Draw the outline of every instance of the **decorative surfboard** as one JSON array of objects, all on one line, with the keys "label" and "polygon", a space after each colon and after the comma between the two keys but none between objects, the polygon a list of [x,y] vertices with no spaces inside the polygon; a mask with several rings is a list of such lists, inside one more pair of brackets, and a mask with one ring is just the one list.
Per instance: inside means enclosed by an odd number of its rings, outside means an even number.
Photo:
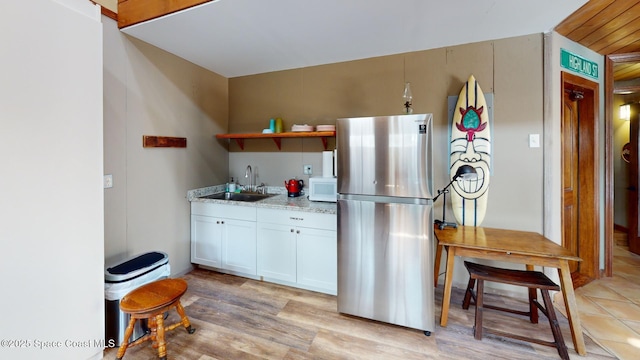
[{"label": "decorative surfboard", "polygon": [[471,75],[461,90],[454,110],[450,136],[450,180],[454,177],[459,167],[466,165],[472,166],[476,171],[478,179],[468,180],[459,179],[452,184],[451,199],[454,216],[459,224],[467,226],[479,226],[485,217],[488,200],[488,193],[491,164],[491,131],[489,121],[489,113],[484,94],[474,76]]}]

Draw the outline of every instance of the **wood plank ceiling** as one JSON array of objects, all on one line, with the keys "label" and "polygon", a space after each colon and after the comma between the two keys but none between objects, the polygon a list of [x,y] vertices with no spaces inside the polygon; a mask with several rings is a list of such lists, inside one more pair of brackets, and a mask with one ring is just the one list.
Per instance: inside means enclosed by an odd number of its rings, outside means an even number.
[{"label": "wood plank ceiling", "polygon": [[[591,0],[555,27],[555,31],[564,36],[602,55],[621,54],[640,52],[640,0]],[[617,63],[614,68],[614,81],[625,81],[640,78],[640,63]]]}]

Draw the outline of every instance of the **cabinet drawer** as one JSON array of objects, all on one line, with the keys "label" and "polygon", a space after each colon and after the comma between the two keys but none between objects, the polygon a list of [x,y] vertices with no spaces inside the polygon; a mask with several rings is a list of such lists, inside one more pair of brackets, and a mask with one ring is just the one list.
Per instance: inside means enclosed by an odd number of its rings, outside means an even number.
[{"label": "cabinet drawer", "polygon": [[191,202],[191,215],[198,215],[216,217],[240,220],[256,221],[256,208],[248,206],[239,206],[220,204],[197,202]]},{"label": "cabinet drawer", "polygon": [[337,230],[337,216],[334,214],[329,214],[315,213],[300,211],[276,210],[272,209],[258,208],[257,211],[257,216],[258,222],[278,224],[290,226],[295,226],[312,228],[330,230]]}]

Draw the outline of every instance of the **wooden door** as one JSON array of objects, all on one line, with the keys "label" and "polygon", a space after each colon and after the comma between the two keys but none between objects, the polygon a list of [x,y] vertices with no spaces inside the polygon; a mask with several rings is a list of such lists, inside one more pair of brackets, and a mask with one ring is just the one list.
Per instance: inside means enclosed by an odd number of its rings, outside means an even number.
[{"label": "wooden door", "polygon": [[583,260],[570,265],[574,287],[580,287],[599,277],[600,230],[599,223],[600,216],[599,187],[599,168],[598,122],[599,86],[596,82],[562,71],[562,103],[561,120],[562,178],[560,183],[562,188],[562,245]]},{"label": "wooden door", "polygon": [[640,164],[640,154],[638,150],[639,137],[640,109],[640,104],[632,104],[631,108],[630,125],[630,154],[629,175],[628,198],[628,238],[629,250],[640,255],[640,238],[638,226],[640,213],[638,206],[640,202],[638,197],[639,193],[638,189],[640,188],[638,172],[638,167]]},{"label": "wooden door", "polygon": [[[563,217],[562,221],[563,237],[563,246],[571,251],[574,255],[578,256],[579,252],[579,240],[578,235],[579,213],[578,209],[579,180],[578,174],[579,170],[578,163],[579,152],[578,123],[579,118],[578,107],[578,101],[580,101],[581,94],[572,89],[565,89],[563,99],[562,126],[562,149],[563,153],[562,160]],[[578,271],[579,262],[574,261],[569,262],[571,273]]]}]

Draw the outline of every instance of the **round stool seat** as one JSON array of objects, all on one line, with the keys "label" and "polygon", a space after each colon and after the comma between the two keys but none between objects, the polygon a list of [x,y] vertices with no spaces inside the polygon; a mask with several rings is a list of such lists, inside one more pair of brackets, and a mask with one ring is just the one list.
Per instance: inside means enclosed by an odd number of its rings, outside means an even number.
[{"label": "round stool seat", "polygon": [[164,307],[180,299],[187,289],[187,282],[182,279],[163,279],[165,280],[156,281],[142,286],[130,292],[121,299],[120,307],[123,312],[134,314],[148,313]]},{"label": "round stool seat", "polygon": [[[165,332],[172,330],[177,327],[182,325],[190,335],[196,331],[191,325],[180,302],[188,287],[187,282],[182,279],[162,279],[142,286],[128,293],[121,299],[120,308],[123,312],[130,315],[130,320],[124,335],[125,340],[121,345],[116,356],[116,360],[121,360],[125,354],[127,348],[137,345],[148,340],[152,341],[153,347],[158,349],[159,359],[166,360],[166,349]],[[137,320],[148,320],[150,332],[131,343],[128,342],[133,332],[134,325]],[[164,313],[174,308],[180,317],[180,321],[168,326],[164,324]]]}]

